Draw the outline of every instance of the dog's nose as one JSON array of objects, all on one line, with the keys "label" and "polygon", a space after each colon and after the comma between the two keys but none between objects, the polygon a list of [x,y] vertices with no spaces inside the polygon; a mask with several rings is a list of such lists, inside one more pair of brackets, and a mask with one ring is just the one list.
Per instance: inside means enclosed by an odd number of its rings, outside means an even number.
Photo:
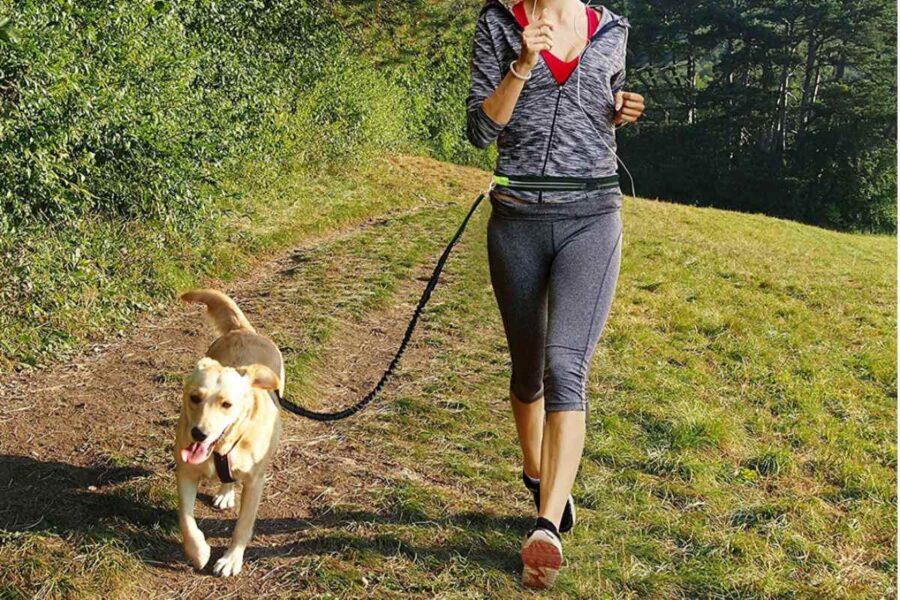
[{"label": "dog's nose", "polygon": [[207,434],[205,433],[197,427],[191,429],[191,434],[194,440],[198,442],[203,442],[207,438]]}]

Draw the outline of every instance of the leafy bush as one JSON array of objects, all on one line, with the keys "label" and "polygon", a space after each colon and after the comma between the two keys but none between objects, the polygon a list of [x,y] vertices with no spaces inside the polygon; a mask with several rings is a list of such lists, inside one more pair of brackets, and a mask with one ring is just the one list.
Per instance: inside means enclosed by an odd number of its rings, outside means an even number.
[{"label": "leafy bush", "polygon": [[[221,183],[256,164],[272,170],[288,158],[293,168],[320,169],[337,162],[362,161],[385,151],[421,147],[425,128],[415,122],[414,101],[393,74],[381,71],[355,53],[349,36],[323,7],[305,0],[221,2],[212,1],[58,0],[47,2],[0,0],[0,308],[0,328],[12,333],[0,337],[0,357],[32,364],[34,353],[62,349],[74,343],[63,320],[83,319],[98,324],[107,320],[120,323],[173,292],[172,265],[216,243],[224,207]],[[123,289],[140,280],[142,289]]]},{"label": "leafy bush", "polygon": [[343,33],[322,10],[303,0],[268,2],[146,2],[82,1],[0,3],[0,14],[9,19],[19,41],[3,40],[0,57],[0,155],[5,164],[0,173],[0,230],[7,233],[33,223],[63,224],[88,214],[192,223],[205,215],[208,184],[217,181],[228,166],[240,161],[283,154],[302,146],[308,163],[350,157],[364,149],[396,148],[406,140],[403,91],[351,56]]}]

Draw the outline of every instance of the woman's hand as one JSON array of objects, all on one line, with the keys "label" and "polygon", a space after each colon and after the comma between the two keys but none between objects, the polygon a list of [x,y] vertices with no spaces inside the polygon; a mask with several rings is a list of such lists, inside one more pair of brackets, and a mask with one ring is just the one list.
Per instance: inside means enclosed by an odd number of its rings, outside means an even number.
[{"label": "woman's hand", "polygon": [[613,122],[616,126],[628,123],[635,123],[645,110],[644,97],[636,93],[620,91],[615,94],[615,103],[616,113],[614,117]]},{"label": "woman's hand", "polygon": [[539,19],[529,25],[523,32],[521,38],[521,52],[515,67],[518,74],[522,76],[527,76],[537,63],[541,51],[548,51],[552,49],[553,41],[552,34],[556,24],[550,17],[548,11],[545,7],[542,11]]}]

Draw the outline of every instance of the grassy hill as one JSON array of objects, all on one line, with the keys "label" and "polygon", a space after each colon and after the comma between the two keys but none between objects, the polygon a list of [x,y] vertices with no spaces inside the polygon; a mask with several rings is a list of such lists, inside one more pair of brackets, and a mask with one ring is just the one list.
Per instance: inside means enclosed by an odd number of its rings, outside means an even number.
[{"label": "grassy hill", "polygon": [[[593,598],[875,598],[896,596],[896,238],[837,233],[764,217],[628,198],[625,207],[624,262],[613,311],[588,383],[591,407],[587,448],[575,494],[581,524],[564,540],[568,564],[554,596]],[[451,261],[399,377],[375,408],[350,421],[327,427],[289,418],[244,574],[227,582],[191,572],[183,562],[178,543],[170,453],[179,378],[210,340],[196,311],[174,306],[96,353],[38,376],[9,379],[0,395],[0,490],[0,598],[260,595],[264,597],[531,597],[518,587],[517,550],[530,521],[530,498],[518,483],[518,453],[505,396],[508,368],[503,336],[488,279],[484,231],[489,210],[484,206]],[[339,172],[313,180],[297,173],[253,186],[252,194],[270,199],[239,215],[214,256],[236,278],[223,285],[237,296],[255,324],[286,349],[290,394],[324,406],[349,402],[370,383],[392,350],[432,262],[488,174],[421,158],[395,157],[355,173]],[[234,518],[203,507],[199,515],[217,556],[226,542]]]}]

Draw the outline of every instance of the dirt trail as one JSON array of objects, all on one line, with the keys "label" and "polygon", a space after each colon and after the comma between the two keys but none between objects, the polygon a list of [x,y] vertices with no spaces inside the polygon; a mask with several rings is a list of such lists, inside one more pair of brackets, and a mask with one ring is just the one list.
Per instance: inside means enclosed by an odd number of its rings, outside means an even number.
[{"label": "dirt trail", "polygon": [[[278,568],[257,569],[260,557],[287,557],[315,551],[304,543],[304,530],[329,523],[329,506],[356,498],[375,474],[394,471],[395,463],[379,449],[377,442],[346,435],[353,424],[326,425],[299,419],[285,413],[282,443],[272,471],[243,575],[226,583],[211,576],[197,576],[186,564],[171,532],[173,514],[161,515],[159,507],[121,493],[121,486],[172,488],[171,442],[179,408],[181,379],[213,340],[198,307],[174,304],[167,314],[147,318],[124,338],[89,347],[76,359],[31,376],[20,373],[0,385],[0,484],[9,488],[0,502],[0,524],[11,531],[47,527],[55,531],[77,532],[115,511],[125,515],[133,541],[130,549],[137,550],[146,564],[148,577],[138,584],[148,595],[171,597],[241,597],[275,591]],[[430,259],[399,285],[388,307],[366,315],[364,322],[343,322],[322,352],[324,361],[331,365],[331,383],[320,405],[331,407],[347,405],[370,387],[388,363],[431,268]],[[307,252],[369,230],[388,219],[432,208],[425,205],[309,242],[261,265],[247,278],[221,287],[236,300],[259,331],[291,335],[296,289],[303,285],[296,273]],[[197,515],[213,547],[213,562],[225,547],[235,514],[218,514],[203,501]],[[414,341],[403,364],[427,360],[427,349]],[[402,375],[385,394],[386,403],[403,383]],[[155,532],[153,525],[162,519],[170,533]],[[356,418],[371,418],[381,405]],[[208,484],[200,491],[211,492],[214,485]]]}]

